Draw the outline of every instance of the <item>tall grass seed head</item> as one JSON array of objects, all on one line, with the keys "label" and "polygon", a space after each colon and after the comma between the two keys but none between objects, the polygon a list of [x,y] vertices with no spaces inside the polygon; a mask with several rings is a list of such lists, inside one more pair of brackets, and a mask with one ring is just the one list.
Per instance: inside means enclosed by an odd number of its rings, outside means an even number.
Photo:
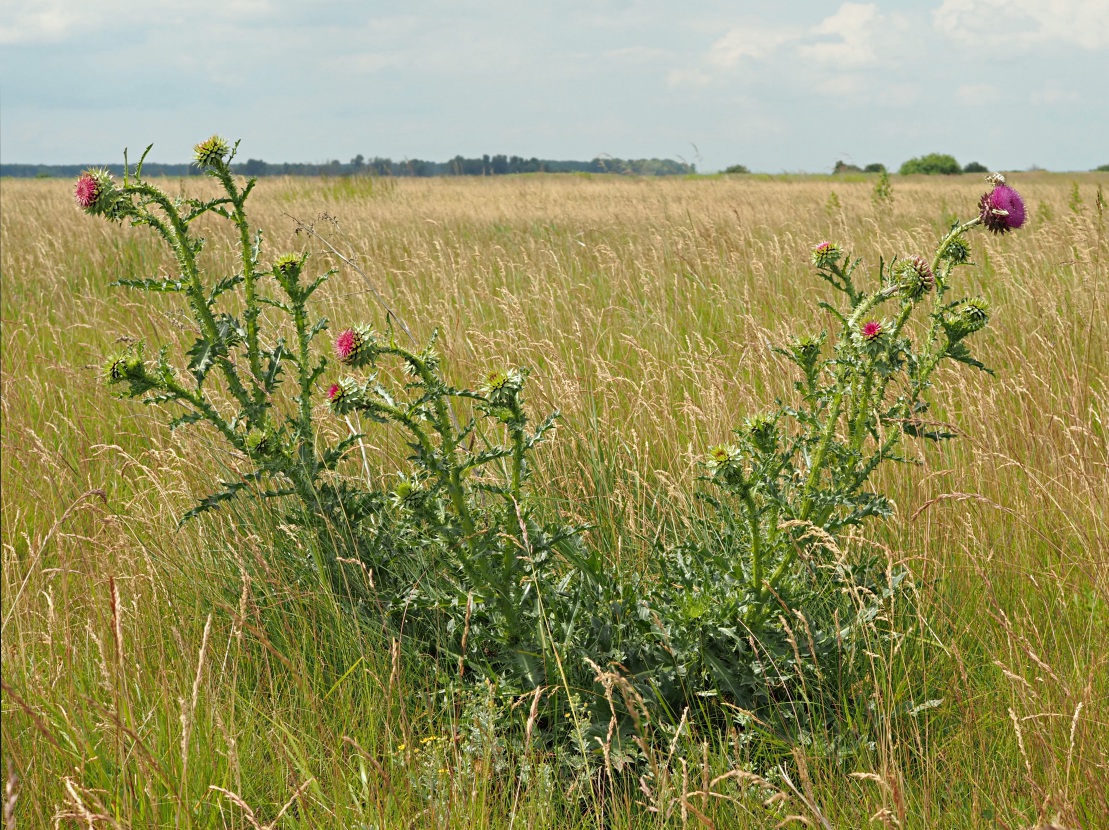
[{"label": "tall grass seed head", "polygon": [[1022,227],[1026,219],[1026,210],[1023,200],[1017,191],[1005,184],[998,184],[990,192],[983,195],[979,201],[980,217],[983,225],[992,233],[1000,235]]},{"label": "tall grass seed head", "polygon": [[336,336],[334,343],[334,351],[339,362],[344,365],[357,367],[365,365],[376,356],[376,340],[372,328],[361,325],[345,329]]},{"label": "tall grass seed head", "polygon": [[931,291],[935,285],[935,276],[928,262],[922,257],[918,255],[903,261],[897,271],[897,284],[902,296],[914,300],[920,299],[923,295]]},{"label": "tall grass seed head", "polygon": [[194,162],[202,169],[210,169],[223,166],[231,148],[227,141],[219,135],[214,135],[194,146]]},{"label": "tall grass seed head", "polygon": [[823,241],[815,246],[812,252],[811,259],[813,265],[818,268],[828,268],[837,264],[842,255],[842,250],[839,245],[828,241]]}]

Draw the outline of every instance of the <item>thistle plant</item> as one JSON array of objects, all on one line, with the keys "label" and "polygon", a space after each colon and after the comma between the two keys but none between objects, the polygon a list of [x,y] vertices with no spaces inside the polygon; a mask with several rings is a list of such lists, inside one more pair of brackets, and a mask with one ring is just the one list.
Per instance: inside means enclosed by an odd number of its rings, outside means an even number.
[{"label": "thistle plant", "polygon": [[[874,474],[885,461],[905,461],[902,446],[906,438],[941,442],[955,436],[945,425],[929,419],[927,394],[937,370],[948,361],[990,371],[972,355],[968,341],[988,324],[990,307],[986,298],[957,296],[956,270],[970,262],[968,232],[979,225],[999,235],[1022,227],[1026,216],[1020,195],[995,175],[974,219],[953,225],[929,256],[914,254],[879,264],[868,284],[863,284],[861,262],[829,240],[815,245],[810,258],[818,276],[839,293],[841,304],[820,303],[839,329],[797,337],[776,352],[800,370],[794,387],[798,401],[746,420],[730,442],[712,448],[705,462],[712,516],[663,560],[666,577],[653,604],[687,609],[666,632],[669,649],[685,655],[684,684],[725,691],[752,707],[773,693],[772,675],[780,687],[802,684],[805,671],[820,673],[841,657],[857,621],[874,617],[877,603],[888,598],[905,574],[883,574],[874,561],[842,554],[844,533],[872,518],[888,517],[894,508],[887,496],[869,487]],[[844,601],[847,596],[872,598],[863,604]]]},{"label": "thistle plant", "polygon": [[[237,180],[230,167],[236,149],[216,135],[194,147],[195,163],[220,184],[223,194],[213,199],[174,198],[142,177],[142,166],[149,147],[133,171],[126,165],[122,184],[103,170],[89,170],[77,179],[75,192],[76,205],[91,215],[150,228],[166,242],[174,257],[177,273],[166,278],[120,279],[112,284],[135,290],[183,295],[195,324],[196,340],[186,353],[184,367],[176,366],[165,346],[150,360],[142,341],[107,359],[105,379],[127,395],[148,404],[175,405],[181,410],[170,422],[171,429],[203,422],[214,428],[253,468],[208,496],[185,515],[186,519],[213,507],[253,484],[261,496],[297,495],[309,506],[317,501],[317,478],[340,458],[344,447],[320,454],[316,453],[312,405],[313,389],[327,361],[312,354],[312,342],[327,325],[325,318],[312,319],[307,303],[329,274],[307,281],[302,278],[305,259],[297,255],[282,255],[267,266],[261,260],[262,234],[248,223],[245,204],[256,182]],[[237,232],[239,271],[213,280],[199,262],[206,240],[196,232],[197,220],[210,215],[232,222]],[[258,327],[263,307],[273,308],[292,323],[293,343],[276,331],[264,338]],[[282,412],[274,396],[286,372],[295,375],[294,410]],[[261,294],[262,284],[273,284],[271,294]]]},{"label": "thistle plant", "polygon": [[[234,148],[216,135],[195,147],[195,161],[223,190],[213,199],[172,198],[126,165],[122,184],[102,170],[89,170],[76,181],[75,203],[88,214],[153,229],[171,249],[178,271],[168,278],[116,280],[125,288],[183,295],[195,325],[195,342],[181,356],[138,342],[105,361],[105,380],[125,396],[176,410],[170,428],[206,423],[224,439],[245,470],[185,514],[188,519],[249,489],[260,497],[290,497],[304,508],[292,519],[327,543],[333,554],[324,565],[354,612],[384,621],[433,661],[443,682],[490,681],[502,696],[544,692],[532,718],[553,741],[568,740],[582,753],[615,746],[639,716],[613,702],[613,671],[633,696],[663,720],[691,709],[714,719],[726,710],[705,703],[716,698],[752,710],[777,699],[819,695],[808,682],[829,676],[903,578],[846,549],[845,532],[894,509],[888,497],[872,489],[873,474],[887,461],[903,461],[905,439],[946,440],[954,433],[928,416],[934,373],[950,361],[983,369],[968,343],[990,320],[987,299],[959,295],[956,274],[970,260],[969,232],[978,226],[1002,235],[1023,226],[1026,210],[1018,193],[994,175],[973,219],[952,225],[933,251],[880,261],[871,275],[837,243],[823,241],[810,252],[815,273],[838,293],[839,304],[821,303],[836,328],[794,338],[776,351],[798,368],[794,400],[745,420],[729,441],[711,448],[703,465],[709,516],[689,521],[687,535],[661,543],[655,563],[643,573],[621,573],[583,544],[580,528],[562,524],[535,493],[532,456],[554,425],[557,412],[533,426],[525,405],[526,369],[493,367],[472,389],[450,382],[432,338],[423,349],[397,340],[392,330],[359,323],[340,330],[327,351],[313,345],[328,321],[312,315],[309,301],[332,273],[306,277],[307,255],[288,252],[264,264],[261,233],[248,223],[245,204],[256,183],[233,175]],[[344,470],[343,460],[370,430],[398,432],[410,452],[397,467],[361,477]],[[204,243],[194,224],[205,215],[232,223],[237,241],[237,272],[215,279],[200,264]],[[315,423],[317,401],[353,427],[349,436],[327,447]],[[350,562],[373,580],[339,579]]]}]

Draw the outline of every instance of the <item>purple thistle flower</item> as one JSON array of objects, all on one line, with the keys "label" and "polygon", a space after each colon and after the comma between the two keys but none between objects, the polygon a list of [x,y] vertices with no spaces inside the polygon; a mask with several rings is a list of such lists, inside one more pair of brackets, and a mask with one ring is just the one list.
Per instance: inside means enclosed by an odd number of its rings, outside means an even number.
[{"label": "purple thistle flower", "polygon": [[101,183],[91,174],[87,172],[81,175],[78,179],[75,186],[75,199],[78,206],[86,211],[95,204],[101,193]]},{"label": "purple thistle flower", "polygon": [[333,383],[329,388],[327,393],[329,400],[334,401],[337,397],[342,398],[342,387],[337,383]]},{"label": "purple thistle flower", "polygon": [[883,326],[879,321],[871,320],[862,325],[861,334],[864,340],[871,342],[882,336],[883,332]]},{"label": "purple thistle flower", "polygon": [[336,338],[334,346],[336,354],[340,362],[346,363],[350,361],[357,352],[363,340],[356,330],[352,328],[348,328],[340,333]]},{"label": "purple thistle flower", "polygon": [[981,221],[988,230],[999,235],[1022,227],[1026,218],[1026,211],[1024,203],[1017,191],[1005,184],[997,184],[992,191],[983,195],[979,204]]}]

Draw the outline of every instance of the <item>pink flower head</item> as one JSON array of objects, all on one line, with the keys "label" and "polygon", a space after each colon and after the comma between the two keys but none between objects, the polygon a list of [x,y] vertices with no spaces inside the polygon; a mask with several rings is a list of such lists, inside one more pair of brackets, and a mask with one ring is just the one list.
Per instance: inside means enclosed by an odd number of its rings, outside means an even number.
[{"label": "pink flower head", "polygon": [[353,328],[348,328],[340,333],[336,338],[334,345],[336,355],[341,362],[347,362],[357,350],[361,343],[361,338]]},{"label": "pink flower head", "polygon": [[329,388],[327,393],[329,400],[334,401],[337,397],[341,397],[342,391],[341,386],[337,383],[333,383]]},{"label": "pink flower head", "polygon": [[81,175],[78,179],[75,186],[75,199],[78,206],[82,209],[87,210],[95,204],[101,193],[101,184],[96,177],[87,172]]},{"label": "pink flower head", "polygon": [[1022,227],[1026,218],[1026,211],[1024,203],[1017,191],[1005,184],[997,184],[992,191],[982,196],[979,204],[981,221],[986,228],[996,234],[1003,234]]},{"label": "pink flower head", "polygon": [[821,268],[827,268],[835,265],[838,261],[842,253],[841,248],[835,243],[828,241],[822,241],[812,250],[811,260],[814,266]]},{"label": "pink flower head", "polygon": [[871,342],[881,337],[883,330],[882,324],[878,321],[874,320],[870,320],[862,325],[861,334],[864,340]]}]

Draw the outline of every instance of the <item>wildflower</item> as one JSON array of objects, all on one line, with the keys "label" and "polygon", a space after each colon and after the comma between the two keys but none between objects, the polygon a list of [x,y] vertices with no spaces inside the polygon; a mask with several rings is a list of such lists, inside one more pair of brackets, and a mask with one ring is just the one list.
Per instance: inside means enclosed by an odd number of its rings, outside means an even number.
[{"label": "wildflower", "polygon": [[918,299],[933,289],[935,285],[935,276],[928,262],[922,256],[914,256],[903,262],[898,271],[899,280],[898,286],[904,297],[912,299]]},{"label": "wildflower", "polygon": [[101,192],[101,185],[91,173],[85,172],[78,179],[75,188],[75,198],[78,206],[86,211],[95,204]]},{"label": "wildflower", "polygon": [[841,248],[837,245],[829,241],[822,241],[813,250],[811,258],[812,264],[819,268],[826,268],[834,266],[838,261],[842,254]]},{"label": "wildflower", "polygon": [[336,414],[343,415],[357,410],[360,404],[365,404],[364,391],[355,379],[347,377],[341,379],[337,382],[330,385],[327,392],[330,408]]},{"label": "wildflower", "polygon": [[981,197],[979,205],[981,222],[989,231],[1000,235],[1022,227],[1026,218],[1025,204],[1017,191],[1005,184],[997,184],[992,190]]},{"label": "wildflower", "polygon": [[99,168],[87,170],[77,179],[74,192],[75,200],[78,207],[90,214],[107,216],[109,218],[119,218],[120,213],[116,206],[121,201],[118,197],[114,181],[108,171]]},{"label": "wildflower", "polygon": [[194,159],[199,168],[214,168],[224,165],[226,156],[230,153],[230,147],[226,140],[216,134],[194,146]]},{"label": "wildflower", "polygon": [[861,331],[862,338],[868,343],[873,342],[881,337],[884,331],[882,323],[875,320],[870,320],[863,324]]},{"label": "wildflower", "polygon": [[371,329],[364,326],[359,326],[352,328],[347,328],[336,337],[334,344],[334,351],[340,363],[355,366],[363,364],[373,357],[374,336]]}]

